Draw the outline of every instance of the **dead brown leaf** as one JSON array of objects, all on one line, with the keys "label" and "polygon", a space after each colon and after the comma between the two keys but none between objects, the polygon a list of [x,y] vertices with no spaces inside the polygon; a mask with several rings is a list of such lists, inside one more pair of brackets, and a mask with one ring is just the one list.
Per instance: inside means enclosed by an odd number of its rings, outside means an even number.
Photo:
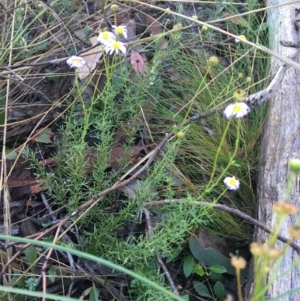
[{"label": "dead brown leaf", "polygon": [[232,22],[233,23],[247,28],[249,27],[249,23],[242,17],[238,15],[234,17],[232,16],[234,16],[233,14],[229,13],[225,13],[225,16],[228,17],[232,17],[234,18],[229,19],[228,21]]},{"label": "dead brown leaf", "polygon": [[[110,152],[110,156],[108,160],[108,163],[109,167],[113,167],[118,165],[120,161],[120,160],[125,158],[130,162],[136,163],[139,162],[140,158],[136,156],[141,152],[141,151],[149,149],[153,149],[155,146],[155,144],[148,144],[150,145],[136,146],[131,146],[128,150],[128,147],[118,146],[112,148]],[[86,173],[90,173],[93,169],[94,167],[95,157],[100,155],[100,151],[95,148],[89,148],[86,153],[85,158],[85,159],[87,163],[86,169]]]},{"label": "dead brown leaf", "polygon": [[24,186],[41,185],[41,179],[8,179],[7,182],[8,187],[11,188],[24,187]]},{"label": "dead brown leaf", "polygon": [[[150,27],[150,32],[153,36],[158,35],[162,33],[163,33],[163,26],[155,19],[151,16],[150,15],[146,15],[146,25]],[[167,44],[167,41],[164,36],[163,38],[162,36],[161,40],[160,45],[162,49],[166,48]]]},{"label": "dead brown leaf", "polygon": [[[92,49],[82,53],[81,55],[84,59],[86,62],[85,66],[83,68],[77,69],[76,70],[78,77],[81,80],[87,77],[96,67],[97,63],[101,57],[104,49],[102,45],[100,45]],[[97,37],[92,37],[89,39],[92,45],[92,46],[97,44],[98,42]]]}]

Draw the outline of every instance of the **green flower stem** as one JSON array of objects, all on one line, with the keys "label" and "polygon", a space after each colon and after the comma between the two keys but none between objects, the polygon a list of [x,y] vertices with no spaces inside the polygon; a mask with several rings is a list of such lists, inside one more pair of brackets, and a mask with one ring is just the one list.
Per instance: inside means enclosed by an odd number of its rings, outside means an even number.
[{"label": "green flower stem", "polygon": [[212,184],[214,175],[217,168],[218,158],[221,151],[222,146],[225,140],[226,135],[228,131],[229,127],[231,123],[229,121],[227,124],[221,140],[221,142],[219,146],[216,154],[212,172],[211,175],[210,181],[207,185],[207,187],[201,197],[205,194],[210,192],[222,179],[225,175],[232,164],[238,150],[238,147],[240,139],[240,133],[241,121],[242,120],[238,119],[237,136],[235,143],[235,148],[233,154],[230,158],[228,165],[217,179],[214,184]]},{"label": "green flower stem", "polygon": [[266,285],[268,274],[266,271],[268,271],[269,260],[265,257],[267,256],[263,256],[255,259],[255,284],[254,289],[253,296],[250,301],[264,301],[264,295],[267,289]]},{"label": "green flower stem", "polygon": [[241,284],[241,280],[240,269],[236,269],[236,273],[237,285],[237,289],[238,297],[239,301],[243,301],[242,290]]},{"label": "green flower stem", "polygon": [[75,85],[78,92],[79,92],[79,96],[81,103],[83,111],[83,128],[81,136],[81,146],[84,146],[85,142],[85,138],[88,130],[89,124],[89,115],[90,117],[89,110],[92,108],[87,109],[83,98],[81,92],[82,89],[81,88],[79,85],[78,75],[75,71]]},{"label": "green flower stem", "polygon": [[285,200],[288,200],[289,197],[291,192],[292,187],[296,177],[297,173],[296,173],[292,171],[291,172],[291,173],[288,180],[285,196]]},{"label": "green flower stem", "polygon": [[[210,179],[208,184],[207,185],[208,188],[212,183],[217,167],[218,160],[221,149],[223,145],[228,131],[231,123],[230,120],[227,124],[222,137],[221,141],[217,150],[213,166],[213,170],[212,170]],[[212,188],[207,191],[208,193]]]},{"label": "green flower stem", "polygon": [[[199,94],[201,90],[203,83],[205,83],[206,78],[209,73],[211,67],[209,64],[209,66],[206,73],[205,74],[202,78],[201,82],[200,82],[196,91],[194,95],[190,101],[188,103],[189,106],[186,114],[182,123],[181,129],[179,130],[182,130],[182,127],[183,125],[189,117],[191,115],[189,115],[192,108],[195,100],[196,98]],[[174,117],[185,107],[185,105],[181,110],[174,115]]]},{"label": "green flower stem", "polygon": [[277,214],[278,220],[275,224],[275,230],[273,231],[272,232],[267,242],[270,246],[274,246],[277,240],[277,238],[284,223],[286,216],[286,214]]}]

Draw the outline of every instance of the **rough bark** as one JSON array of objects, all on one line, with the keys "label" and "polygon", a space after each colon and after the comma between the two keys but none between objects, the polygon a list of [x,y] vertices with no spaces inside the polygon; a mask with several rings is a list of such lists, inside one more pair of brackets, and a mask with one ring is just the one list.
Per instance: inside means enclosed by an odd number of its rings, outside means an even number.
[{"label": "rough bark", "polygon": [[[265,126],[262,135],[260,163],[259,164],[258,203],[258,220],[264,223],[271,228],[276,222],[275,216],[272,210],[272,206],[276,201],[284,199],[288,176],[289,176],[288,161],[291,158],[300,158],[300,95],[299,91],[300,87],[300,72],[290,67],[284,77],[280,87],[275,96],[270,102],[270,108]],[[268,9],[269,35],[271,44],[269,48],[286,57],[294,57],[296,52],[300,52],[300,49],[289,47],[284,47],[280,44],[280,40],[288,41],[297,44],[300,40],[300,33],[297,26],[297,19],[300,19],[300,2],[293,4],[289,4],[291,0],[267,0],[266,6],[270,7],[280,4],[286,3],[288,5],[275,8]],[[300,287],[300,264],[296,262],[299,256],[296,252],[289,248],[280,265],[277,274],[269,275],[269,280],[275,281],[268,291],[268,297],[274,297]],[[289,201],[296,204],[300,209],[300,176],[294,185]],[[254,241],[265,242],[269,236],[263,231],[257,228]],[[289,217],[286,222],[280,234],[288,238],[287,227],[296,222],[296,217]],[[280,300],[287,301],[300,301],[300,292],[289,296],[281,297]],[[274,74],[278,68],[280,63],[277,59],[272,58],[271,65],[271,73]],[[295,268],[290,272],[290,267],[295,263]],[[283,247],[282,243],[278,243],[279,248]]]}]

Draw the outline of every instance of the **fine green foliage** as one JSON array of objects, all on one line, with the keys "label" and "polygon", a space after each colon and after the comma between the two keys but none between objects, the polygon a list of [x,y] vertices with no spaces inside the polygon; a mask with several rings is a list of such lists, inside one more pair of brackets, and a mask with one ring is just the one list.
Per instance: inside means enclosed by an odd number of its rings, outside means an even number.
[{"label": "fine green foliage", "polygon": [[[53,1],[49,4],[38,1],[12,8],[11,27],[5,27],[1,33],[2,45],[0,64],[4,66],[25,65],[15,71],[31,89],[20,90],[18,98],[27,100],[28,91],[44,90],[39,81],[45,77],[46,92],[42,93],[47,101],[40,112],[34,102],[24,105],[24,120],[39,120],[43,126],[39,131],[17,139],[9,145],[10,153],[18,154],[28,161],[35,177],[42,180],[44,192],[50,205],[61,212],[60,218],[70,217],[62,232],[51,238],[56,244],[37,241],[37,245],[62,250],[110,267],[130,276],[126,291],[128,300],[173,300],[184,300],[170,291],[170,285],[157,263],[157,258],[169,258],[168,264],[184,260],[176,269],[186,277],[204,277],[212,283],[211,287],[193,278],[185,283],[188,287],[180,293],[188,301],[188,289],[194,289],[201,296],[216,300],[225,297],[222,273],[236,274],[228,257],[211,248],[208,253],[216,256],[197,255],[190,246],[200,227],[204,227],[217,236],[229,239],[237,248],[250,242],[253,229],[235,216],[206,206],[200,207],[195,202],[219,203],[238,208],[250,216],[255,212],[255,175],[258,158],[259,137],[267,110],[266,105],[252,111],[244,119],[225,118],[223,111],[227,105],[244,99],[238,99],[236,95],[250,95],[267,85],[268,55],[242,41],[242,35],[254,43],[267,44],[264,13],[250,13],[260,7],[257,1],[249,0],[245,6],[249,12],[246,18],[240,18],[238,8],[232,4],[215,3],[212,8],[199,12],[198,19],[191,19],[186,6],[181,4],[171,11],[148,3],[142,4],[153,11],[160,25],[149,20],[128,39],[127,56],[116,55],[111,56],[98,47],[99,57],[93,67],[89,66],[86,76],[82,78],[82,71],[70,69],[65,61],[73,55],[84,55],[84,50],[93,43],[89,39],[105,28],[102,23],[96,28],[81,24],[82,14],[78,1]],[[24,300],[25,287],[34,298],[42,294],[37,290],[41,263],[47,249],[37,251],[33,246],[25,251],[26,270],[18,266],[5,280],[7,285],[0,288],[2,300]],[[65,264],[51,259],[53,264],[46,272],[50,284],[58,282],[63,287],[61,296],[47,295],[47,299],[67,300],[64,286],[68,286],[74,274]],[[97,300],[102,288],[114,282],[102,275],[94,275],[89,279],[90,284],[81,295],[87,294],[91,300]],[[175,132],[157,154],[152,164],[122,189],[112,189],[142,168],[154,149],[171,131]],[[9,78],[7,83],[0,86],[0,111],[9,102],[6,113],[16,110],[20,104],[10,98],[10,84]],[[98,4],[111,25],[120,25],[123,16],[111,11],[109,1]],[[223,19],[228,14],[236,14],[239,19],[223,21],[220,27],[197,20],[207,20],[207,11],[211,20]],[[241,187],[234,192],[226,188],[223,181],[227,177],[237,177]],[[41,144],[45,154],[55,162],[53,166],[42,164],[38,155]],[[50,227],[50,219],[44,222],[42,212],[36,219],[41,231]],[[146,55],[143,66],[133,60],[132,50]],[[213,114],[187,124],[193,116],[214,109]],[[128,0],[121,8],[131,8],[138,15],[145,7],[138,8]],[[77,236],[66,248],[65,235]],[[161,205],[161,200],[179,200],[176,204]],[[1,125],[5,123],[9,132],[15,125],[4,119]],[[233,35],[241,38],[239,42],[226,40]],[[52,121],[55,115],[55,121],[53,125],[43,123]],[[92,200],[89,207],[80,207]],[[85,21],[92,26],[94,19]],[[27,64],[33,64],[32,68],[25,68]]]}]

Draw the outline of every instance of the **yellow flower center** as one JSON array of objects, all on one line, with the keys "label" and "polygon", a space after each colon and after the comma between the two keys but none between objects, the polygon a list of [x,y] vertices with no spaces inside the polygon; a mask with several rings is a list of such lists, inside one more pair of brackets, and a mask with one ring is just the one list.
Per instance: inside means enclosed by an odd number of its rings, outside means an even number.
[{"label": "yellow flower center", "polygon": [[232,186],[236,186],[237,184],[237,180],[233,178],[232,178],[229,180],[229,184]]},{"label": "yellow flower center", "polygon": [[116,28],[116,31],[118,35],[123,35],[124,33],[124,28],[119,26],[119,27]]},{"label": "yellow flower center", "polygon": [[120,42],[116,41],[114,41],[111,45],[112,48],[115,49],[121,49],[121,45]]},{"label": "yellow flower center", "polygon": [[236,104],[237,105],[234,105],[233,111],[234,113],[238,113],[242,111],[242,107],[241,106]]},{"label": "yellow flower center", "polygon": [[79,66],[81,65],[81,61],[78,59],[74,59],[73,62],[74,65]]},{"label": "yellow flower center", "polygon": [[101,38],[103,38],[105,40],[109,40],[110,39],[110,35],[109,32],[104,32],[102,33],[101,34]]}]

